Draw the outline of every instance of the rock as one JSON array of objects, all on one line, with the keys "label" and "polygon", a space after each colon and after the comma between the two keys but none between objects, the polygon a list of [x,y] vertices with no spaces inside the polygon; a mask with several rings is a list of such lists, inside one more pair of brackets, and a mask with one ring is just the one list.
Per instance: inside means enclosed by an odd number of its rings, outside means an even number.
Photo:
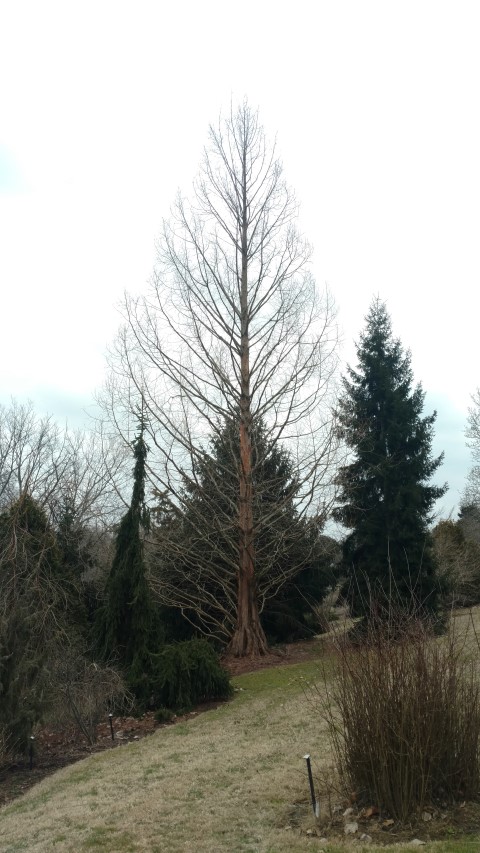
[{"label": "rock", "polygon": [[415,838],[410,842],[412,846],[424,846],[426,842],[423,841],[419,839]]},{"label": "rock", "polygon": [[344,833],[347,834],[355,834],[358,830],[358,823],[354,821],[355,822],[350,822],[345,824],[344,829]]},{"label": "rock", "polygon": [[353,814],[353,808],[349,807],[351,808],[347,808],[343,813],[343,817],[347,817]]},{"label": "rock", "polygon": [[432,820],[432,815],[430,812],[426,811],[425,810],[422,814],[422,820],[425,822]]},{"label": "rock", "polygon": [[361,837],[360,835],[360,841],[364,841],[364,842],[368,843],[372,842],[372,837],[369,835],[365,833],[362,833]]}]

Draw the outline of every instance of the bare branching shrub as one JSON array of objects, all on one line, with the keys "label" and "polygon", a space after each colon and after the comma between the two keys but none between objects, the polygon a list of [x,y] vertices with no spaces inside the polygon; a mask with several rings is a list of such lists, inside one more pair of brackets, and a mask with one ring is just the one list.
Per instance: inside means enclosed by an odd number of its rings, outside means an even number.
[{"label": "bare branching shrub", "polygon": [[112,710],[130,712],[133,705],[133,698],[126,688],[123,679],[115,669],[89,661],[72,646],[63,655],[58,655],[51,665],[49,683],[50,705],[49,719],[58,726],[73,720],[90,745],[96,741],[96,726]]},{"label": "bare branching shrub", "polygon": [[413,619],[404,623],[369,626],[363,643],[353,646],[346,641],[337,643],[338,671],[333,683],[325,683],[326,693],[321,700],[322,712],[327,719],[339,773],[346,792],[355,793],[358,802],[376,806],[396,819],[404,820],[426,804],[478,798],[480,782],[479,746],[480,738],[480,689],[475,659],[465,637],[453,628],[442,638],[434,638],[420,619]]}]

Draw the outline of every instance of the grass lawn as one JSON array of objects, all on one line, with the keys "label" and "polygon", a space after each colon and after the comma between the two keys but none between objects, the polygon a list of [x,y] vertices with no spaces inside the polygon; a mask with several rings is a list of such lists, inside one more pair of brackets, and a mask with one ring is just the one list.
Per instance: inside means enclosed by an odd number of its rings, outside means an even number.
[{"label": "grass lawn", "polygon": [[[327,772],[331,758],[324,725],[305,695],[305,685],[320,678],[318,659],[299,664],[286,665],[237,677],[232,681],[238,690],[231,702],[134,743],[87,758],[52,775],[0,811],[0,853],[68,851],[104,851],[108,853],[178,853],[248,853],[273,853],[309,851],[335,853],[346,850],[373,851],[386,849],[361,842],[330,843],[305,833],[316,828],[309,803],[304,754],[310,752],[315,773]],[[404,851],[424,850],[428,853],[477,853],[480,849],[480,834],[474,838],[427,844],[420,848],[404,843],[393,848]]]}]

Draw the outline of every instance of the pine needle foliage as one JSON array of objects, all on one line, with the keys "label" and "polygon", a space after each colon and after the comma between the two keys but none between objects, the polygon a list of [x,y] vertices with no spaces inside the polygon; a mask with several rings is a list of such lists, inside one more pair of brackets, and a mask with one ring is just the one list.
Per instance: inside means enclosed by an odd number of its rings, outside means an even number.
[{"label": "pine needle foliage", "polygon": [[349,582],[350,605],[357,616],[369,611],[372,600],[379,598],[383,603],[393,597],[398,607],[404,600],[435,612],[439,592],[429,529],[433,504],[445,493],[447,486],[434,486],[429,481],[441,464],[443,456],[433,457],[431,451],[436,413],[423,416],[425,395],[420,384],[412,388],[413,376],[410,353],[404,351],[399,340],[393,337],[390,318],[384,304],[377,298],[372,303],[357,350],[358,370],[348,367],[348,377],[343,379],[344,391],[338,406],[339,433],[352,452],[353,461],[339,470],[337,480],[340,490],[334,517],[350,530],[343,547],[343,571]]}]

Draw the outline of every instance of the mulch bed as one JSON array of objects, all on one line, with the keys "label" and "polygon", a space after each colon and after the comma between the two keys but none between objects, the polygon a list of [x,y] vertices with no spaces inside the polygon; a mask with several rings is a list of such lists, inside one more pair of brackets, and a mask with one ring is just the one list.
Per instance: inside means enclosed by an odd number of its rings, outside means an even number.
[{"label": "mulch bed", "polygon": [[155,720],[153,712],[149,712],[138,718],[130,716],[115,716],[112,720],[114,737],[112,741],[109,720],[100,723],[96,728],[96,741],[92,746],[74,725],[56,729],[46,726],[41,726],[36,730],[32,768],[29,757],[22,757],[6,766],[0,767],[0,806],[8,803],[25,792],[39,781],[63,767],[76,762],[95,753],[118,747],[126,743],[139,740],[162,728],[184,721],[216,706],[220,703],[210,702],[200,706],[195,710],[187,714],[175,716],[171,723],[159,723]]},{"label": "mulch bed", "polygon": [[295,643],[286,644],[278,647],[273,647],[267,655],[257,657],[241,658],[227,658],[222,660],[222,665],[227,669],[231,676],[235,676],[259,670],[296,663],[301,663],[310,660],[314,657],[319,655],[319,642],[314,640],[299,641]]},{"label": "mulch bed", "polygon": [[[113,718],[114,740],[112,741],[108,718],[96,727],[96,742],[92,746],[74,725],[64,727],[60,730],[47,726],[40,726],[35,733],[33,764],[31,770],[29,757],[21,757],[7,765],[0,768],[0,805],[6,804],[22,794],[42,779],[59,769],[82,759],[94,753],[121,746],[127,742],[138,740],[151,734],[158,729],[183,721],[219,705],[211,702],[200,706],[189,714],[176,716],[171,723],[157,723],[151,711],[138,718],[130,716],[117,716]],[[232,676],[280,665],[302,662],[311,659],[314,654],[318,652],[318,646],[313,640],[286,645],[259,658],[249,659],[229,659],[221,662]]]},{"label": "mulch bed", "polygon": [[[336,814],[330,816],[323,812],[317,821],[313,817],[310,829],[303,829],[301,834],[313,837],[327,839],[329,843],[355,842],[359,841],[365,844],[386,845],[415,842],[425,844],[430,841],[462,839],[474,836],[477,843],[480,830],[480,803],[464,802],[450,805],[444,804],[442,808],[426,807],[422,813],[416,813],[403,823],[379,815],[378,810],[371,808],[355,810],[347,817],[342,814],[345,803],[335,809]],[[307,801],[302,801],[291,808],[289,829],[295,830],[309,805]],[[345,832],[349,822],[357,824],[357,830],[352,835]]]}]

